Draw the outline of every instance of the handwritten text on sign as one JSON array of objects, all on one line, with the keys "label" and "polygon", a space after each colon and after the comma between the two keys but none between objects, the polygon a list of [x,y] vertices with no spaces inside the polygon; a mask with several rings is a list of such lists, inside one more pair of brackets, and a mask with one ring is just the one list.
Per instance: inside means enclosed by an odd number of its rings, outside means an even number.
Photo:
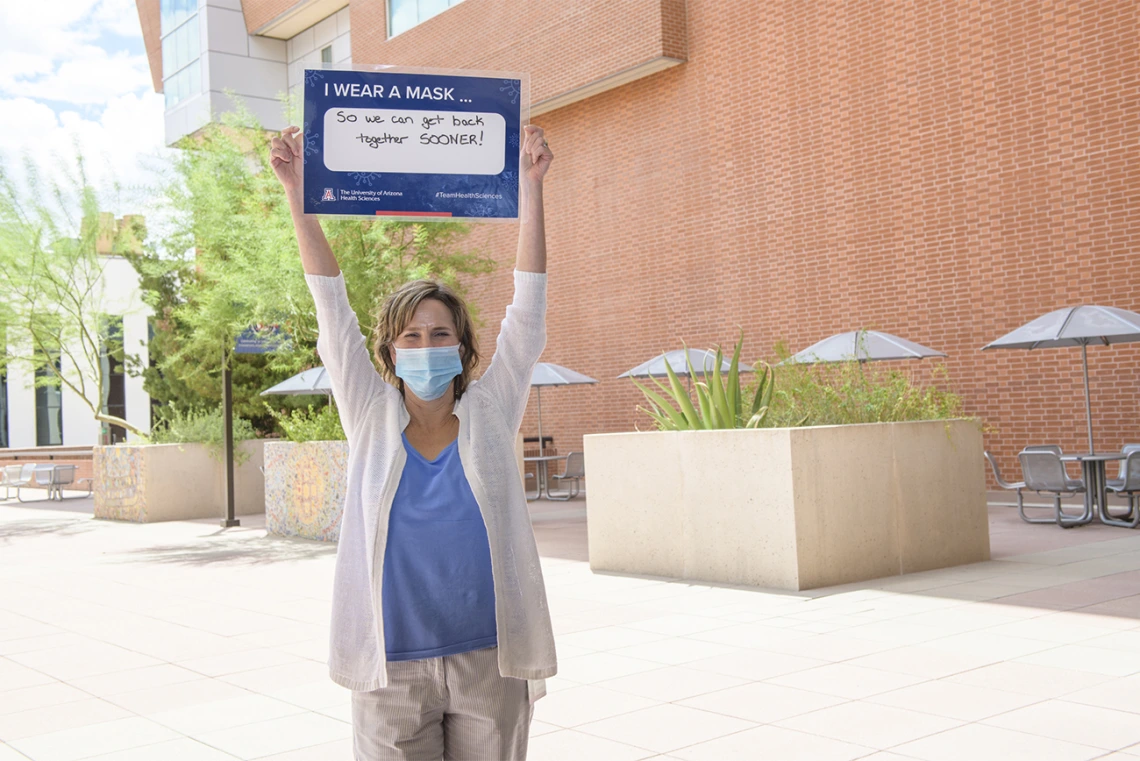
[{"label": "handwritten text on sign", "polygon": [[505,169],[503,147],[506,135],[506,122],[501,115],[492,113],[352,108],[326,110],[324,117],[324,164],[330,171],[426,174],[497,175]]}]

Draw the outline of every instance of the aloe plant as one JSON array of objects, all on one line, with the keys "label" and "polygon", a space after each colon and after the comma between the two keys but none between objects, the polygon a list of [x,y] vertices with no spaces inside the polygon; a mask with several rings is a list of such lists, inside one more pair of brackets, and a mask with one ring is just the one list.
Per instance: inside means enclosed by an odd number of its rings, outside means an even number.
[{"label": "aloe plant", "polygon": [[[658,387],[658,391],[632,380],[644,394],[650,408],[637,408],[650,416],[661,430],[709,430],[759,427],[767,414],[773,391],[774,371],[767,363],[757,364],[757,384],[751,400],[745,403],[746,389],[741,388],[739,366],[743,338],[742,334],[735,347],[727,376],[722,373],[723,353],[720,347],[716,347],[716,356],[712,370],[702,372],[703,381],[695,381],[696,405],[689,390],[684,387],[673,369],[666,363],[668,386],[655,378],[649,379]],[[689,361],[688,371],[691,378],[697,378],[696,372]]]}]

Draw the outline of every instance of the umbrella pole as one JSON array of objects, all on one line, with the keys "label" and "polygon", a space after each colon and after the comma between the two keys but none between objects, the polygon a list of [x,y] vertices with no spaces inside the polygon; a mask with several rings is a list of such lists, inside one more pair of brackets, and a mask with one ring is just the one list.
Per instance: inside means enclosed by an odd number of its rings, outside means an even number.
[{"label": "umbrella pole", "polygon": [[1087,357],[1087,344],[1082,343],[1082,353],[1083,371],[1084,389],[1086,405],[1086,417],[1088,433],[1088,442],[1090,455],[1095,453],[1093,441],[1093,431],[1091,413],[1091,404],[1089,382],[1089,375]]},{"label": "umbrella pole", "polygon": [[540,457],[544,455],[543,437],[542,430],[541,394],[541,386],[535,386],[536,390],[538,413],[538,433],[539,455]]}]

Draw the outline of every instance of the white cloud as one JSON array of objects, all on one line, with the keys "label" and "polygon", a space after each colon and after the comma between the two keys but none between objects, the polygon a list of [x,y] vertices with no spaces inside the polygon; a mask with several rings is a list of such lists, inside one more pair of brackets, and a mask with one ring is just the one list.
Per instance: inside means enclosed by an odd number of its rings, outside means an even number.
[{"label": "white cloud", "polygon": [[[162,96],[151,93],[121,95],[109,100],[98,119],[89,118],[77,111],[64,110],[57,114],[52,108],[28,98],[0,99],[0,134],[5,136],[4,159],[19,180],[24,178],[21,166],[24,155],[31,156],[43,170],[56,179],[62,179],[62,166],[72,166],[77,147],[86,160],[86,167],[91,184],[105,193],[104,199],[108,208],[120,214],[151,211],[152,200],[137,191],[138,186],[151,186],[156,180],[153,171],[170,152],[163,144],[163,115]],[[109,192],[115,184],[123,187],[122,194],[115,198]]]},{"label": "white cloud", "polygon": [[140,34],[140,20],[135,0],[102,0],[94,10],[93,16],[97,24],[109,31],[120,36],[127,37]]},{"label": "white cloud", "polygon": [[[32,157],[47,172],[58,175],[59,163],[72,161],[77,145],[87,160],[89,177],[96,187],[151,185],[155,179],[148,168],[155,164],[154,157],[164,152],[163,98],[153,92],[134,0],[51,0],[50,4],[0,0],[0,153],[19,178],[24,155]],[[116,213],[146,211],[147,201],[126,193],[118,200],[107,198]]]},{"label": "white cloud", "polygon": [[33,78],[18,78],[6,88],[7,94],[79,104],[100,104],[126,93],[137,93],[151,85],[151,81],[145,55],[131,55],[125,51],[111,53],[93,45],[85,45],[73,50],[69,59],[61,60],[51,73]]}]

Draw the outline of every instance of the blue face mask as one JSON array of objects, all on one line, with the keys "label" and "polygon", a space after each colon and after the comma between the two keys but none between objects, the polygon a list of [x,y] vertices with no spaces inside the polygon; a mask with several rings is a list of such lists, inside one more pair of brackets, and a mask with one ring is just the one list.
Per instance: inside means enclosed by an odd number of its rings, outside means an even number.
[{"label": "blue face mask", "polygon": [[414,394],[418,398],[424,401],[431,401],[439,398],[444,394],[454,378],[462,373],[463,367],[458,345],[451,346],[410,349],[396,348],[395,373]]}]

